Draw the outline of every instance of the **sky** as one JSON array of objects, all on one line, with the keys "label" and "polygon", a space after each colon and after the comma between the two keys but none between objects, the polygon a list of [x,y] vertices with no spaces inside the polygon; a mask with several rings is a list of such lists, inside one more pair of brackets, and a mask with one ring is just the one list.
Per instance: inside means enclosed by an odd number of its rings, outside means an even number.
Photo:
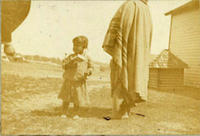
[{"label": "sky", "polygon": [[[23,23],[12,33],[13,39],[12,43],[15,48],[17,52],[28,55],[38,55],[50,57],[55,57],[64,58],[65,53],[69,54],[72,53],[72,39],[76,36],[80,35],[84,35],[88,37],[89,41],[89,45],[88,53],[91,58],[96,61],[105,62],[109,62],[110,56],[105,53],[102,48],[102,44],[111,19],[116,11],[124,1],[85,1],[43,0],[33,0],[31,4],[31,8],[29,14]],[[153,23],[153,34],[151,54],[159,54],[163,49],[167,49],[168,47],[170,24],[170,16],[165,16],[164,13],[188,1],[189,0],[149,0],[149,5],[151,12]]]}]

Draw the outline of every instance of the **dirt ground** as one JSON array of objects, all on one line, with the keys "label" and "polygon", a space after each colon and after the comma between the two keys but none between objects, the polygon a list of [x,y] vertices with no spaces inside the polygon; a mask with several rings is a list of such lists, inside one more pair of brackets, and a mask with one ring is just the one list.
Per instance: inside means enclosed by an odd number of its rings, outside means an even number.
[{"label": "dirt ground", "polygon": [[88,81],[88,89],[90,96],[91,104],[89,108],[80,109],[81,111],[81,119],[65,118],[61,117],[61,101],[57,98],[62,82],[62,69],[54,66],[37,64],[10,63],[6,63],[2,63],[2,78],[1,107],[2,134],[19,135],[52,135],[91,134],[130,134],[134,135],[139,134],[200,134],[200,90],[191,89],[187,88],[181,92],[175,92],[171,91],[165,92],[158,90],[149,89],[149,98],[147,102],[141,103],[132,109],[130,118],[119,120],[104,120],[103,117],[111,113],[111,99],[110,94],[109,73],[107,72],[95,73]]}]

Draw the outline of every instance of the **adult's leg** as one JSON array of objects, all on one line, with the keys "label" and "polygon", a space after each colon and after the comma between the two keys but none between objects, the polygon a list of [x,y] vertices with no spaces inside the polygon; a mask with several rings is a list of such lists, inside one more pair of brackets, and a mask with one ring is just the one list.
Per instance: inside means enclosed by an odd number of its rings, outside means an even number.
[{"label": "adult's leg", "polygon": [[11,32],[10,31],[6,29],[5,23],[3,23],[2,26],[1,35],[1,39],[2,43],[4,46],[4,52],[7,56],[11,56],[11,57],[15,55],[15,50],[11,43],[12,39],[11,38]]},{"label": "adult's leg", "polygon": [[5,0],[1,2],[1,41],[4,45],[4,51],[7,56],[14,57],[15,53],[14,47],[11,45],[12,39],[12,32],[14,32],[21,24],[27,16],[29,12],[31,4],[31,1],[29,0],[17,0],[13,1]]},{"label": "adult's leg", "polygon": [[123,98],[120,93],[122,88],[121,87],[119,80],[120,76],[119,78],[119,74],[118,74],[120,69],[119,68],[112,59],[110,63],[111,72],[110,76],[111,80],[111,86],[112,90],[111,88],[112,102],[112,118],[121,118],[120,111],[121,107],[120,107],[123,101]]},{"label": "adult's leg", "polygon": [[118,94],[117,93],[113,93],[112,104],[113,104],[112,111],[112,118],[119,119],[117,118],[121,118],[122,114],[121,112],[122,108],[121,106],[123,102],[123,99],[119,98]]}]

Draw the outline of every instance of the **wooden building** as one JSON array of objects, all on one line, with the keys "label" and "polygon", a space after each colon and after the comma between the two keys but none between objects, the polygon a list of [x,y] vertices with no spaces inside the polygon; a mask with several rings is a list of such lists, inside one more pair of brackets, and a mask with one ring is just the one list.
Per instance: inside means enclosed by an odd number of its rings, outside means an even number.
[{"label": "wooden building", "polygon": [[153,88],[163,90],[175,90],[180,88],[183,87],[184,83],[184,69],[188,67],[185,63],[173,54],[168,50],[167,49],[163,51],[162,51],[160,55],[154,59],[154,61],[150,63],[149,80],[149,88]]},{"label": "wooden building", "polygon": [[177,8],[172,10],[165,14],[166,15],[171,15],[171,26],[170,31],[169,46],[169,50],[178,57],[186,63],[188,64],[189,68],[185,70],[184,79],[184,83],[186,86],[190,86],[200,88],[200,0],[190,0],[189,2]]}]

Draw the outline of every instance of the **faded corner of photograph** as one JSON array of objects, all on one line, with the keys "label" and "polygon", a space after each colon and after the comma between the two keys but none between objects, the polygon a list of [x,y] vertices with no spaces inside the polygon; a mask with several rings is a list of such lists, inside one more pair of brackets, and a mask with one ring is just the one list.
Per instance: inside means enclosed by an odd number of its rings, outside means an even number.
[{"label": "faded corner of photograph", "polygon": [[1,135],[8,135],[117,135],[196,135],[200,134],[200,11],[200,0],[167,0],[163,1],[149,0],[112,0],[108,1],[58,0],[1,0]]}]

